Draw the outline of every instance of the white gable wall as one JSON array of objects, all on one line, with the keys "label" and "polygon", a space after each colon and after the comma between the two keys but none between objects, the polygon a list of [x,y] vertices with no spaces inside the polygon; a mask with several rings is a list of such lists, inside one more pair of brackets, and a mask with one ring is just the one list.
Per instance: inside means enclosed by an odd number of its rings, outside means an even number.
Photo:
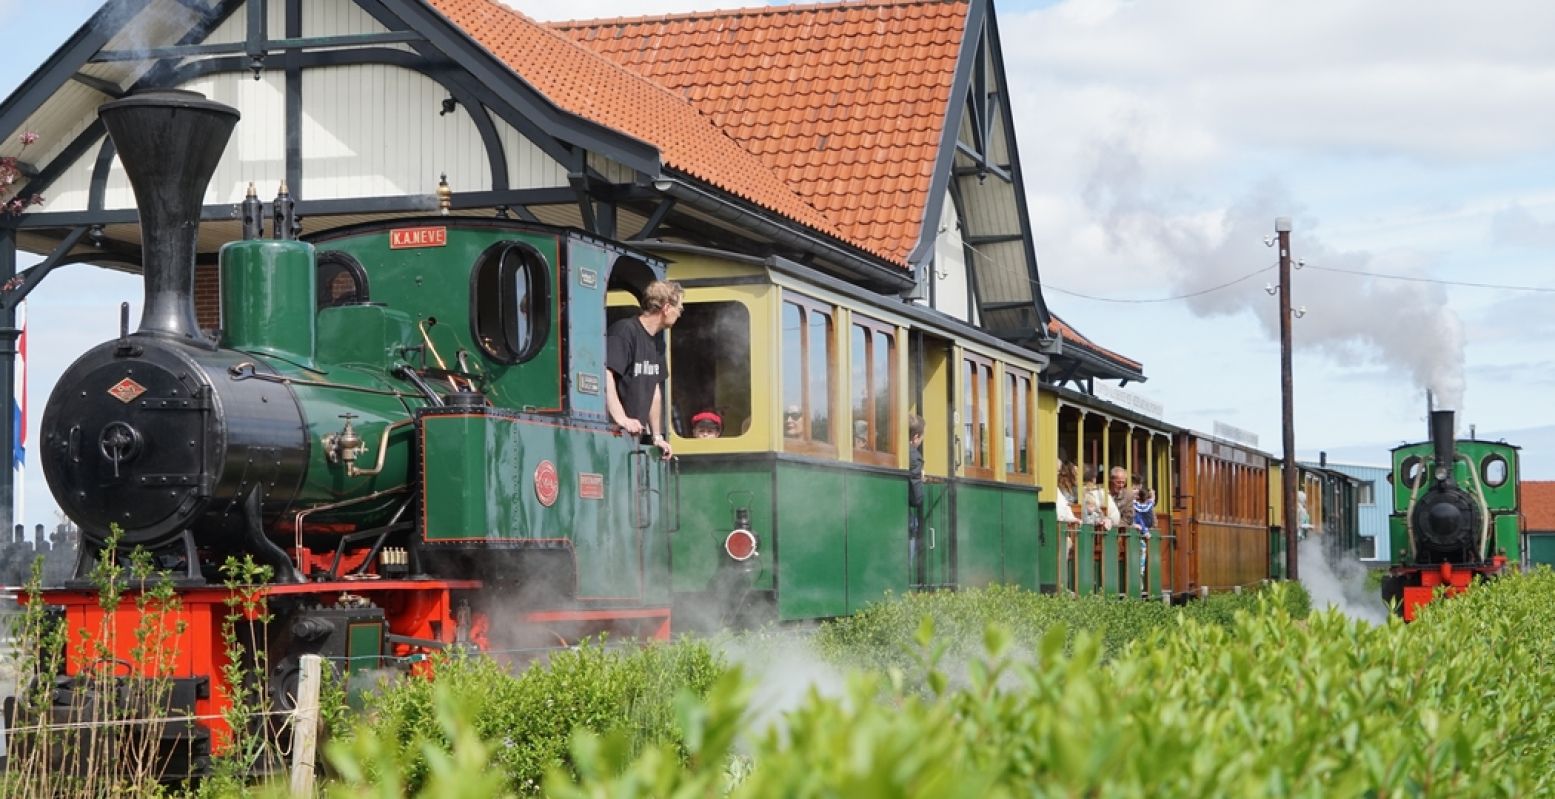
[{"label": "white gable wall", "polygon": [[955,204],[947,191],[942,203],[942,209],[934,251],[934,259],[930,278],[933,282],[933,307],[957,319],[971,323],[977,323],[968,300],[968,281],[961,227]]},{"label": "white gable wall", "polygon": [[[461,105],[451,114],[439,114],[448,91],[419,72],[386,65],[349,65],[306,69],[302,74],[302,182],[289,188],[296,198],[310,200],[378,196],[433,195],[443,173],[456,193],[492,189],[490,156],[468,109]],[[270,200],[285,176],[285,74],[279,69],[281,54],[274,54],[257,81],[249,71],[216,74],[181,86],[240,109],[241,118],[204,199],[212,204],[241,201],[252,181],[261,199]],[[567,186],[567,170],[505,122],[494,120],[502,146],[509,189]],[[316,37],[381,32],[385,29],[348,0],[311,0],[303,5],[303,35]],[[87,210],[96,151],[94,147],[56,181],[47,196],[49,211]],[[124,209],[135,205],[127,179],[115,159],[105,187],[105,208]],[[246,34],[247,15],[241,7],[205,41],[209,43],[241,42]],[[284,3],[269,3],[269,35],[277,38],[285,33]]]}]

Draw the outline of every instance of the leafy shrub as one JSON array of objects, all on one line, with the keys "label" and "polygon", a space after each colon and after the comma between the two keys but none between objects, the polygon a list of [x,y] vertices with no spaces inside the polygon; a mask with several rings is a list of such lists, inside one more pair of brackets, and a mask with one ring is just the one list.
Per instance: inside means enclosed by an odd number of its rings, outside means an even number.
[{"label": "leafy shrub", "polygon": [[[741,691],[721,685],[701,704],[681,709],[687,759],[667,746],[651,746],[633,759],[620,743],[582,731],[571,745],[576,772],[551,771],[545,793],[567,798],[640,795],[821,796],[1532,796],[1555,791],[1555,716],[1546,712],[1555,688],[1555,576],[1546,571],[1509,577],[1428,609],[1414,626],[1395,621],[1374,627],[1328,610],[1299,621],[1285,607],[1300,601],[1282,590],[1218,601],[1208,624],[1187,612],[1106,661],[1104,635],[1049,626],[1026,661],[1011,657],[1011,636],[992,626],[981,637],[984,653],[965,683],[923,694],[897,677],[861,676],[845,700],[812,697],[742,754],[727,731],[742,726],[745,711]],[[1218,623],[1225,605],[1244,605],[1228,625]]]},{"label": "leafy shrub", "polygon": [[999,585],[957,592],[911,594],[871,604],[854,615],[824,624],[816,635],[816,650],[833,662],[877,670],[902,669],[911,673],[920,658],[914,632],[925,617],[932,622],[936,642],[953,661],[979,654],[986,625],[995,623],[1009,632],[1015,650],[1032,652],[1050,631],[1059,627],[1066,631],[1066,643],[1072,643],[1075,635],[1084,631],[1097,639],[1104,661],[1118,656],[1126,645],[1172,623],[1179,616],[1223,626],[1233,624],[1236,611],[1254,609],[1264,594],[1270,591],[1294,618],[1305,618],[1310,611],[1310,597],[1300,585],[1287,583],[1240,594],[1216,594],[1175,608],[1159,603],[1095,595],[1082,597],[1037,594],[1017,587]]},{"label": "leafy shrub", "polygon": [[[435,682],[412,677],[392,684],[370,700],[372,712],[330,748],[331,763],[354,752],[365,780],[392,780],[412,795],[429,784],[433,766],[456,751],[454,728],[445,717],[453,714],[481,742],[509,790],[523,794],[535,793],[547,768],[567,761],[568,743],[574,728],[602,733],[622,730],[633,753],[653,741],[678,747],[679,731],[673,711],[675,697],[682,690],[693,696],[704,695],[722,669],[706,644],[684,641],[676,644],[608,649],[596,643],[557,652],[545,663],[513,675],[502,665],[485,657],[447,656],[434,662]],[[438,705],[440,695],[460,698],[453,709]],[[361,751],[363,736],[375,744]]]}]

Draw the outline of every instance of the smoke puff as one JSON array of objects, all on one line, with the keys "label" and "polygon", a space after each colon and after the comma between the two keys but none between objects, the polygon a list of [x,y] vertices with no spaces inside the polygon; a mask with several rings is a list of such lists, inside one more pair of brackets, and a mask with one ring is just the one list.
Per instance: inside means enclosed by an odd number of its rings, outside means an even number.
[{"label": "smoke puff", "polygon": [[1367,568],[1352,557],[1331,564],[1325,556],[1321,538],[1308,538],[1298,544],[1298,572],[1300,581],[1311,597],[1313,610],[1335,608],[1350,618],[1375,624],[1385,623],[1390,612],[1380,599],[1380,593],[1367,587]]},{"label": "smoke puff", "polygon": [[[1115,249],[1158,255],[1165,262],[1174,294],[1195,294],[1186,301],[1191,312],[1204,318],[1253,311],[1266,335],[1279,339],[1279,303],[1264,292],[1266,284],[1278,285],[1278,251],[1265,245],[1277,216],[1295,216],[1291,256],[1312,266],[1293,271],[1291,307],[1307,306],[1307,313],[1293,324],[1292,338],[1295,349],[1314,348],[1345,364],[1378,363],[1409,377],[1419,389],[1433,391],[1440,407],[1463,408],[1465,331],[1456,313],[1447,306],[1447,293],[1440,284],[1366,277],[1354,271],[1411,276],[1423,273],[1428,265],[1411,256],[1377,257],[1365,252],[1340,252],[1320,241],[1283,184],[1270,180],[1254,186],[1217,219],[1175,214],[1168,207],[1177,203],[1145,195],[1145,170],[1126,142],[1111,141],[1098,148],[1096,166],[1083,194],[1088,205],[1105,223],[1109,244]],[[1266,271],[1248,277],[1262,265]]]}]

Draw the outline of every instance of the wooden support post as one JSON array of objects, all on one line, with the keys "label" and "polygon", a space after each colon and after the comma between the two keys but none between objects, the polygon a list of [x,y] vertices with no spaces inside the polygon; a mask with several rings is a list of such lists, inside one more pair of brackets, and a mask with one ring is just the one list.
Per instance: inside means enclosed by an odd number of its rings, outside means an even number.
[{"label": "wooden support post", "polygon": [[293,757],[291,779],[291,794],[296,797],[310,797],[314,796],[315,761],[321,680],[322,657],[316,655],[304,655],[301,659],[301,668],[296,706],[293,717]]}]

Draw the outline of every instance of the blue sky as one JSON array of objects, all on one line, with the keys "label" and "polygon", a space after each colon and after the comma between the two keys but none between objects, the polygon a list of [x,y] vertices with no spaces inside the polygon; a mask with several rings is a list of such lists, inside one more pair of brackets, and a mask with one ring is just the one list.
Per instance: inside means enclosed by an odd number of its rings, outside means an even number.
[{"label": "blue sky", "polygon": [[[1304,458],[1323,450],[1350,461],[1382,463],[1391,444],[1424,437],[1424,382],[1460,383],[1460,429],[1524,445],[1524,476],[1555,480],[1555,421],[1546,410],[1555,380],[1555,322],[1548,311],[1555,290],[1555,70],[1555,4],[1521,0],[1408,5],[1330,0],[1064,0],[996,4],[1038,257],[1049,307],[1098,343],[1144,362],[1149,381],[1128,389],[1164,405],[1167,420],[1206,430],[1218,420],[1257,434],[1264,450],[1280,446],[1280,400],[1274,300],[1262,291],[1272,272],[1192,300],[1141,302],[1195,292],[1274,264],[1275,252],[1262,244],[1278,215],[1294,218],[1293,252],[1313,267],[1545,289],[1525,292],[1372,278],[1314,268],[1296,272],[1293,296],[1308,312],[1295,323],[1296,434]],[[52,381],[76,353],[116,332],[118,301],[140,301],[138,281],[74,266],[50,277],[32,297],[32,400],[34,427]],[[1,84],[8,94],[99,6],[75,0],[35,3],[0,0],[0,25],[11,32]],[[717,0],[580,0],[562,5],[523,0],[516,6],[539,18],[638,15],[741,5]],[[29,519],[53,507],[39,473],[28,480]],[[1445,341],[1447,358],[1425,344]]]}]

